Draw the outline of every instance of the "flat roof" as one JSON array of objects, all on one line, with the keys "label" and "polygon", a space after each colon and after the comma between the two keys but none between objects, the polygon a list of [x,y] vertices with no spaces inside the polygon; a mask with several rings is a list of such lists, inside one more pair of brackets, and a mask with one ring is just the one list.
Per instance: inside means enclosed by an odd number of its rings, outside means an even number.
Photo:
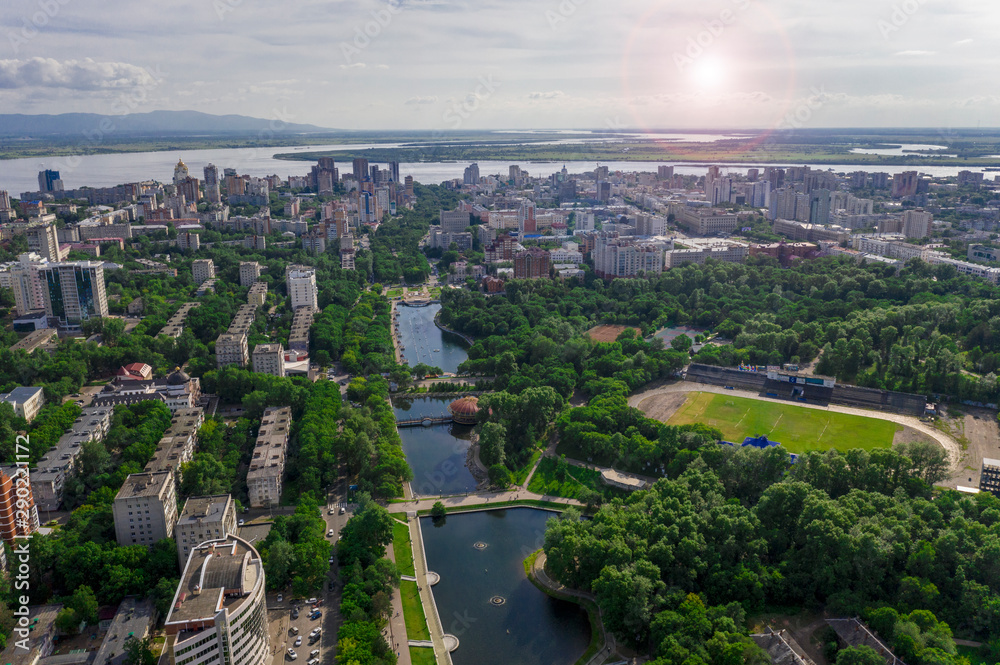
[{"label": "flat roof", "polygon": [[44,646],[46,639],[51,639],[51,633],[56,616],[64,605],[58,604],[50,604],[29,607],[29,618],[30,632],[28,640],[29,650],[24,650],[15,645],[17,635],[9,638],[7,647],[0,655],[0,659],[7,665],[30,665],[36,661],[39,648]]},{"label": "flat roof", "polygon": [[186,500],[176,525],[181,526],[188,523],[196,523],[200,520],[215,521],[221,521],[225,515],[226,509],[232,502],[231,494],[220,495],[191,497]]},{"label": "flat roof", "polygon": [[983,466],[987,466],[1000,467],[1000,460],[988,458],[983,458]]},{"label": "flat roof", "polygon": [[16,387],[9,393],[0,395],[0,399],[6,402],[17,403],[22,403],[33,398],[38,394],[42,392],[42,388],[38,387]]},{"label": "flat roof", "polygon": [[124,499],[146,497],[158,497],[165,485],[173,481],[173,474],[168,470],[146,472],[129,475],[115,499]]},{"label": "flat roof", "polygon": [[247,541],[235,536],[229,536],[224,539],[209,541],[193,549],[186,564],[166,624],[206,621],[212,623],[216,614],[224,608],[233,611],[245,602],[247,596],[263,574],[262,564],[259,554]]},{"label": "flat roof", "polygon": [[127,597],[121,602],[103,641],[94,658],[93,665],[118,665],[123,662],[126,656],[125,647],[130,639],[141,640],[151,631],[155,609],[151,601],[145,599],[139,600],[133,597]]}]

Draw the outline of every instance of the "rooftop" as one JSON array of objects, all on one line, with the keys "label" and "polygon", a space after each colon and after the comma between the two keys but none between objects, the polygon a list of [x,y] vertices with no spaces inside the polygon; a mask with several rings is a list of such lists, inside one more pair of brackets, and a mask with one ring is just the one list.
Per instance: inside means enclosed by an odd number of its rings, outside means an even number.
[{"label": "rooftop", "polygon": [[246,541],[234,535],[227,538],[204,543],[193,550],[186,564],[166,624],[202,622],[212,626],[215,615],[224,608],[232,612],[239,607],[263,576],[262,563],[258,552]]},{"label": "rooftop", "polygon": [[167,483],[173,483],[173,473],[167,470],[152,472],[146,472],[129,475],[121,489],[116,496],[116,500],[145,497],[158,497]]},{"label": "rooftop", "polygon": [[9,393],[0,395],[0,399],[6,402],[13,403],[23,403],[33,398],[37,395],[42,392],[42,388],[38,387],[16,387]]},{"label": "rooftop", "polygon": [[130,639],[143,639],[153,627],[153,623],[155,611],[153,604],[148,599],[138,600],[133,597],[127,597],[121,602],[105,637],[93,661],[93,665],[119,665],[123,663],[126,655],[125,647]]},{"label": "rooftop", "polygon": [[197,523],[203,520],[213,522],[222,520],[228,506],[232,504],[231,494],[209,496],[191,497],[187,499],[178,520],[177,525],[182,526],[189,523]]}]

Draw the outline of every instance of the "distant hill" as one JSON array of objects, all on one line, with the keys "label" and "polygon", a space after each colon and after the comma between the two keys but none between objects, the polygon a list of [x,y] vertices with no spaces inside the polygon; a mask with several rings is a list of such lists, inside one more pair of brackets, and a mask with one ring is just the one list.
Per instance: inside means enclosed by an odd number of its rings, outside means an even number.
[{"label": "distant hill", "polygon": [[214,115],[191,111],[152,111],[154,112],[116,116],[105,116],[87,113],[73,113],[54,115],[0,114],[0,137],[39,137],[78,134],[97,131],[108,118],[114,123],[116,135],[144,136],[161,135],[175,135],[179,136],[248,134],[272,129],[276,135],[311,133],[329,133],[335,130],[304,124],[274,124],[269,120],[237,115]]}]

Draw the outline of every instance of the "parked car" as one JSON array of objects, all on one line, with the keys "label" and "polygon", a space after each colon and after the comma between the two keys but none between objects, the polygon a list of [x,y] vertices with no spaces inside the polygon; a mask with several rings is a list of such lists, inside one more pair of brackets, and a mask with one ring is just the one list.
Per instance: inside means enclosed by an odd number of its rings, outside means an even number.
[{"label": "parked car", "polygon": [[294,626],[293,625],[290,629],[290,630],[293,635],[297,635],[299,632],[299,628]]},{"label": "parked car", "polygon": [[287,651],[287,655],[290,660],[294,660],[297,659],[297,654],[294,649],[288,647]]},{"label": "parked car", "polygon": [[241,519],[238,522],[238,526],[240,527],[244,526],[245,522],[245,520]]},{"label": "parked car", "polygon": [[301,646],[302,642],[302,637],[300,636],[298,636],[295,641],[294,644],[295,647]]},{"label": "parked car", "polygon": [[320,651],[319,649],[315,649],[310,652],[310,658],[316,658],[320,655]]},{"label": "parked car", "polygon": [[343,505],[340,509],[340,514],[342,515],[346,513],[346,507],[343,507]]},{"label": "parked car", "polygon": [[313,598],[309,598],[306,602],[307,604],[311,605],[316,603],[317,599],[316,597],[311,597]]},{"label": "parked car", "polygon": [[329,529],[327,533],[327,537],[333,537],[334,533],[334,531],[333,529]]},{"label": "parked car", "polygon": [[318,665],[320,661],[319,660],[318,658],[313,658],[307,662],[307,665]]},{"label": "parked car", "polygon": [[279,603],[283,601],[283,594],[279,593],[277,597],[277,602],[279,602]]}]

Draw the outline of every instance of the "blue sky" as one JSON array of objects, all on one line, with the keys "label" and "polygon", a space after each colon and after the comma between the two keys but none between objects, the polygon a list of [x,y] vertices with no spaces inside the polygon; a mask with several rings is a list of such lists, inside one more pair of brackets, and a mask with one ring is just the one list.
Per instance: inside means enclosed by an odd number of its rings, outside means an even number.
[{"label": "blue sky", "polygon": [[809,127],[872,126],[968,127],[1000,125],[1000,96],[992,89],[1000,53],[990,42],[1000,27],[1000,8],[994,0],[905,0],[709,0],[703,3],[641,0],[398,0],[163,0],[153,3],[119,0],[5,0],[0,6],[0,113],[96,112],[108,115],[170,108],[241,114],[348,129],[601,128],[765,128],[791,123]]}]

